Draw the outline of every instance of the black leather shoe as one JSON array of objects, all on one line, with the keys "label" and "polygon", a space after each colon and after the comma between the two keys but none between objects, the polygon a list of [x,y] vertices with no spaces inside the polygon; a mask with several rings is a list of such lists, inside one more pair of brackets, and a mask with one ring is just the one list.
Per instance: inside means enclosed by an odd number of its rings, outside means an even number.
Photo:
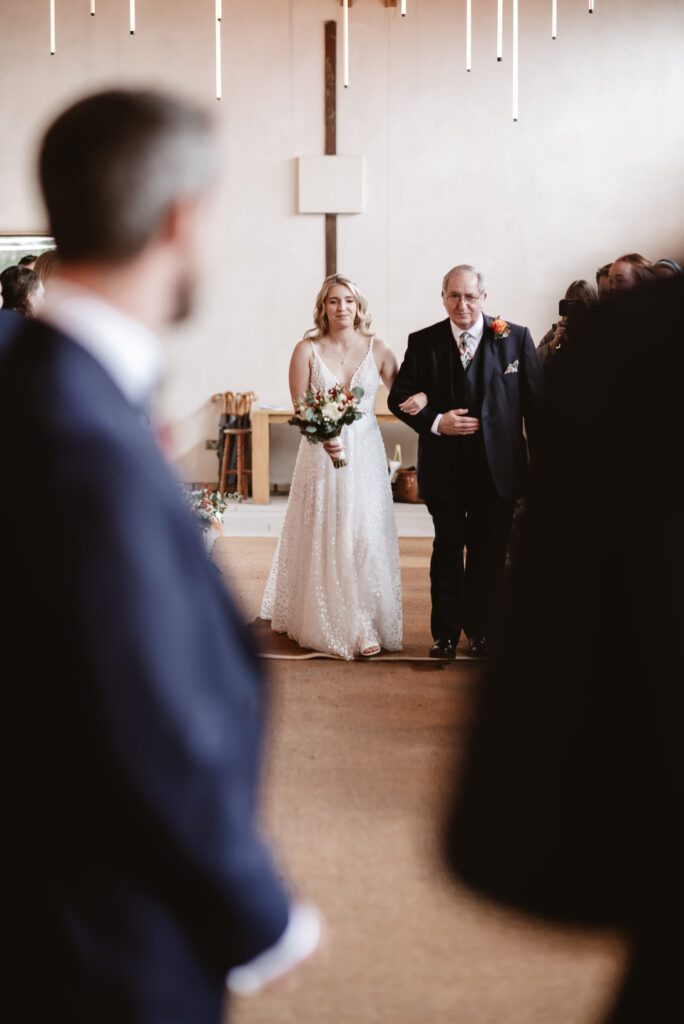
[{"label": "black leather shoe", "polygon": [[456,644],[451,638],[445,639],[437,639],[428,654],[430,658],[445,659],[451,660],[455,658],[456,650]]},{"label": "black leather shoe", "polygon": [[473,637],[469,638],[469,643],[468,656],[475,658],[484,658],[488,656],[488,642],[486,637],[482,636],[478,637]]}]

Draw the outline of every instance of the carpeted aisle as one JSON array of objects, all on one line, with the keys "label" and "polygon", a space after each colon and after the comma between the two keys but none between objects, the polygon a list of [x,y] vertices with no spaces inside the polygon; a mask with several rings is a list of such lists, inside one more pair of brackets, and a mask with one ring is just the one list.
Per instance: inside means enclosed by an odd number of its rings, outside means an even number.
[{"label": "carpeted aisle", "polygon": [[[468,659],[449,665],[412,661],[358,662],[276,659],[268,662],[273,694],[264,809],[267,826],[277,844],[283,870],[301,894],[320,905],[328,924],[327,950],[283,987],[250,999],[233,1000],[229,1019],[236,1024],[594,1024],[621,962],[620,943],[603,936],[586,937],[537,927],[476,902],[449,879],[440,862],[439,833],[444,803],[454,784],[459,753],[481,667]],[[254,616],[273,548],[271,539],[219,540],[215,558],[224,571],[228,567],[247,614]],[[410,600],[408,629],[418,634],[425,624],[427,572],[425,568],[422,599]]]},{"label": "carpeted aisle", "polygon": [[[395,653],[383,652],[374,660],[426,660],[431,642],[430,633],[429,565],[432,546],[432,538],[419,537],[399,539],[403,601],[404,631],[402,651]],[[261,601],[276,543],[275,538],[242,538],[232,537],[219,539],[214,547],[214,559],[224,574],[238,583],[244,612],[249,621],[259,616]],[[258,620],[256,626],[265,658],[310,658],[336,657],[301,648],[286,636],[275,634],[268,623]],[[466,642],[464,637],[458,649],[457,658],[469,660],[465,652]]]}]

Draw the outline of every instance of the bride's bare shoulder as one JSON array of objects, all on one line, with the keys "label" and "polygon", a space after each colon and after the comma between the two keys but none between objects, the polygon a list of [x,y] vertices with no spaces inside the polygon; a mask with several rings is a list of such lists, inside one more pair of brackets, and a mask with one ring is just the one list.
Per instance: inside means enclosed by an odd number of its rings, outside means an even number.
[{"label": "bride's bare shoulder", "polygon": [[379,367],[381,367],[390,353],[391,353],[391,350],[386,342],[382,339],[375,336],[373,340],[373,352],[375,360]]},{"label": "bride's bare shoulder", "polygon": [[310,339],[304,338],[295,344],[292,354],[292,359],[297,361],[310,360],[312,356],[312,351]]},{"label": "bride's bare shoulder", "polygon": [[293,400],[297,397],[303,395],[309,385],[312,368],[313,353],[311,346],[307,340],[303,339],[295,345],[290,361],[289,376],[290,389]]}]

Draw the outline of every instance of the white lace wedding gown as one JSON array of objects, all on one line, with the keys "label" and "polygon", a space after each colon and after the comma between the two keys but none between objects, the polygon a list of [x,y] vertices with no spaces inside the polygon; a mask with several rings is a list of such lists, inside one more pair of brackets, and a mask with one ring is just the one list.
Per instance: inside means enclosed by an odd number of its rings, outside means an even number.
[{"label": "white lace wedding gown", "polygon": [[[284,524],[262,601],[261,618],[271,620],[272,630],[286,634],[301,646],[351,659],[374,643],[389,651],[401,650],[402,616],[399,554],[385,450],[374,412],[379,379],[371,338],[366,356],[352,377],[351,386],[361,386],[365,391],[358,405],[363,417],[342,429],[341,438],[348,466],[336,470],[321,444],[310,444],[303,436],[298,452]],[[336,378],[320,357],[314,342],[310,387],[323,390],[334,386]]]}]

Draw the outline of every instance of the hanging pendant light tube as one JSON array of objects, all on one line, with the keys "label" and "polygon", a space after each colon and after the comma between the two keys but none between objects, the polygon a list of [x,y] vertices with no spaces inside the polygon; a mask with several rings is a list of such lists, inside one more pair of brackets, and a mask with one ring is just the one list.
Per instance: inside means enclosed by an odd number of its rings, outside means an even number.
[{"label": "hanging pendant light tube", "polygon": [[588,0],[588,13],[593,15],[594,11],[594,0]]},{"label": "hanging pendant light tube", "polygon": [[557,39],[557,0],[552,0],[552,39]]},{"label": "hanging pendant light tube", "polygon": [[349,17],[348,0],[343,0],[343,84],[346,89],[349,85]]},{"label": "hanging pendant light tube", "polygon": [[216,48],[216,97],[218,101],[222,98],[222,57],[221,34],[221,23],[222,19],[221,0],[216,0],[215,36],[216,36],[215,44]]},{"label": "hanging pendant light tube", "polygon": [[135,0],[130,0],[130,33],[131,35],[135,34],[135,23],[136,15],[135,4]]},{"label": "hanging pendant light tube", "polygon": [[216,17],[217,21],[222,21],[222,0],[216,0]]},{"label": "hanging pendant light tube", "polygon": [[401,0],[401,9],[400,7],[402,17],[406,17],[407,13],[407,0]]},{"label": "hanging pendant light tube", "polygon": [[517,123],[519,114],[519,85],[518,40],[518,0],[513,0],[512,44],[512,107],[513,121]]},{"label": "hanging pendant light tube", "polygon": [[90,16],[94,16],[96,12],[95,9],[95,0],[90,0]]},{"label": "hanging pendant light tube", "polygon": [[472,0],[466,0],[466,71],[470,73],[472,65]]},{"label": "hanging pendant light tube", "polygon": [[503,62],[503,0],[497,0],[497,62]]},{"label": "hanging pendant light tube", "polygon": [[56,42],[55,19],[55,0],[50,0],[50,54],[54,55],[56,51]]}]

